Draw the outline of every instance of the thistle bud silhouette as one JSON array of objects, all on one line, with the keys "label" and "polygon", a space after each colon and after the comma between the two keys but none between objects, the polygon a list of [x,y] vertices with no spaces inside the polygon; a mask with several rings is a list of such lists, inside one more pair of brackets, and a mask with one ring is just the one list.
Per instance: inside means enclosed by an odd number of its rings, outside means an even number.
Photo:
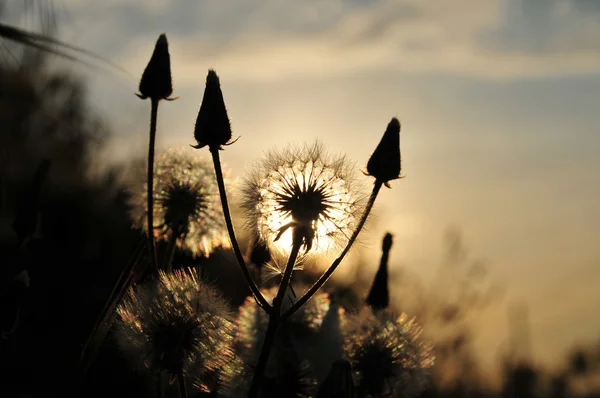
[{"label": "thistle bud silhouette", "polygon": [[389,289],[388,266],[389,254],[393,241],[393,236],[387,232],[383,240],[382,249],[382,255],[380,265],[375,277],[366,301],[369,306],[374,310],[381,310],[386,309],[389,305]]},{"label": "thistle bud silhouette", "polygon": [[392,180],[402,178],[400,175],[401,171],[400,136],[400,123],[397,118],[393,118],[389,123],[385,132],[380,142],[371,156],[367,165],[367,174],[374,177],[379,181],[389,187],[389,181]]},{"label": "thistle bud silhouette", "polygon": [[352,374],[352,367],[350,362],[345,359],[340,359],[333,362],[329,373],[321,385],[315,398],[354,398],[356,393]]},{"label": "thistle bud silhouette", "polygon": [[151,58],[143,73],[139,86],[140,94],[136,94],[139,98],[144,99],[150,98],[154,100],[158,100],[163,99],[168,100],[173,91],[170,64],[170,58],[167,39],[165,34],[161,34],[157,41]]},{"label": "thistle bud silhouette", "polygon": [[209,70],[202,102],[197,118],[194,132],[194,136],[198,144],[192,147],[197,149],[208,146],[211,151],[222,149],[222,145],[229,145],[232,135],[231,127],[220,86],[219,78],[214,70]]}]

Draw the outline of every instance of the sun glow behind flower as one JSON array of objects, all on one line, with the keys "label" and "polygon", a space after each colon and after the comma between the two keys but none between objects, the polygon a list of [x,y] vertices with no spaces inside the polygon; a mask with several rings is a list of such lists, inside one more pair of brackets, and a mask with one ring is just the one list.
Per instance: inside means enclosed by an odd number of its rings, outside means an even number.
[{"label": "sun glow behind flower", "polygon": [[306,251],[325,252],[337,246],[341,240],[349,238],[356,223],[356,214],[360,211],[361,201],[350,181],[351,170],[347,162],[343,157],[329,161],[323,154],[319,144],[299,150],[291,148],[279,154],[271,153],[264,162],[261,169],[246,189],[246,200],[244,204],[261,237],[270,247],[286,253],[292,248],[294,230],[300,230]]}]

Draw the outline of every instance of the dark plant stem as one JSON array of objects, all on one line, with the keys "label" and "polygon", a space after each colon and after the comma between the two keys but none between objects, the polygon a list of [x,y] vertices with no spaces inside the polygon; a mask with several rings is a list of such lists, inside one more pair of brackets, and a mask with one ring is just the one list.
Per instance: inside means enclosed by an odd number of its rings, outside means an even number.
[{"label": "dark plant stem", "polygon": [[247,283],[259,306],[268,313],[270,313],[272,309],[271,307],[260,291],[252,277],[247,266],[246,265],[237,241],[229,209],[220,160],[218,149],[212,149],[210,150],[212,157],[217,181],[225,219],[232,246],[239,265],[245,278]]},{"label": "dark plant stem", "polygon": [[150,131],[148,157],[147,182],[147,215],[149,250],[150,261],[154,268],[158,269],[158,260],[154,236],[153,211],[153,186],[154,164],[155,141],[156,133],[157,116],[159,100],[152,97],[151,102],[151,112]]},{"label": "dark plant stem", "polygon": [[264,375],[268,361],[275,339],[281,319],[281,309],[291,278],[294,266],[302,244],[302,237],[298,234],[294,234],[294,242],[283,277],[280,284],[278,292],[273,302],[273,306],[269,316],[269,321],[263,344],[256,368],[253,377],[252,383],[249,391],[248,398],[257,398],[263,383]]},{"label": "dark plant stem", "polygon": [[177,374],[177,378],[179,389],[179,393],[181,398],[186,398],[188,397],[187,390],[185,384],[185,380],[182,372],[181,372]]},{"label": "dark plant stem", "polygon": [[348,252],[358,236],[364,225],[371,211],[377,196],[383,184],[383,182],[376,180],[368,202],[359,222],[357,226],[344,249],[331,265],[324,273],[301,298],[292,305],[281,317],[284,320],[288,318],[292,315],[314,295],[325,283],[337,268]]}]

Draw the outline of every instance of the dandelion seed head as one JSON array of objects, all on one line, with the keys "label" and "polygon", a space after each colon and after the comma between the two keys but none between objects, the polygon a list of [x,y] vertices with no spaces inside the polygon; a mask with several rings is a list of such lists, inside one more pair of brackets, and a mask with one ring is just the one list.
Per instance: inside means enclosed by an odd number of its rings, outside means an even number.
[{"label": "dandelion seed head", "polygon": [[115,336],[119,347],[140,370],[154,371],[161,370],[174,374],[180,373],[198,380],[195,385],[209,387],[204,379],[212,380],[226,368],[233,357],[234,324],[229,320],[230,316],[227,304],[215,289],[198,278],[193,271],[178,270],[171,273],[160,271],[158,277],[141,285],[131,287],[117,310],[118,319],[116,326]]},{"label": "dandelion seed head", "polygon": [[366,309],[348,322],[346,342],[346,353],[352,364],[357,380],[358,390],[376,397],[394,394],[408,397],[418,394],[425,386],[427,370],[432,367],[434,362],[434,357],[431,345],[421,339],[422,330],[415,320],[403,314],[396,318],[388,312],[380,312],[373,314],[370,309]]},{"label": "dandelion seed head", "polygon": [[358,220],[364,197],[353,180],[353,168],[345,157],[331,158],[325,154],[321,145],[317,144],[300,148],[289,148],[281,152],[271,152],[258,167],[256,174],[249,179],[245,190],[243,206],[248,214],[250,229],[258,231],[260,238],[264,240],[270,248],[286,253],[291,250],[294,231],[301,235],[305,251],[324,252],[337,246],[345,239],[349,238]]},{"label": "dandelion seed head", "polygon": [[[284,335],[297,345],[312,345],[311,339],[317,335],[329,309],[330,301],[327,293],[320,291],[284,323],[278,337],[280,338]],[[262,340],[267,329],[269,317],[258,305],[252,297],[248,297],[239,310],[238,321],[237,345],[242,356],[250,363],[256,360],[262,346]],[[297,299],[289,288],[283,302],[282,311],[290,307]],[[278,287],[263,290],[263,294],[268,301],[272,301],[277,293]],[[303,290],[304,286],[294,287],[299,296]]]},{"label": "dandelion seed head", "polygon": [[[207,161],[197,156],[196,152],[171,149],[156,157],[155,164],[154,189],[154,202],[155,234],[158,239],[167,240],[174,235],[177,239],[177,245],[181,248],[189,251],[193,256],[208,256],[216,247],[229,247],[230,243],[227,233],[218,192],[217,184],[211,164]],[[147,230],[146,207],[147,190],[145,186],[139,185],[132,196],[132,215],[136,226]]]}]

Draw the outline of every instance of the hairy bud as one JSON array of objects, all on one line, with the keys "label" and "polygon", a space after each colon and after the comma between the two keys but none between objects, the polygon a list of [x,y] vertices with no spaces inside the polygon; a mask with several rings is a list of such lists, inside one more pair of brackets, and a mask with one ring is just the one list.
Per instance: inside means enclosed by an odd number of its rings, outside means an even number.
[{"label": "hairy bud", "polygon": [[154,51],[149,62],[144,71],[140,82],[139,89],[140,94],[136,94],[142,99],[150,98],[154,100],[158,100],[162,99],[169,100],[173,90],[172,85],[170,62],[170,58],[167,39],[165,34],[161,34],[158,39],[155,46]]},{"label": "hairy bud", "polygon": [[229,144],[232,136],[231,127],[220,86],[219,78],[214,70],[209,70],[206,81],[206,85],[202,102],[197,118],[194,132],[194,136],[198,144],[193,147],[199,149],[207,145],[211,151],[221,149],[223,145]]},{"label": "hairy bud", "polygon": [[397,118],[393,118],[389,123],[385,132],[380,142],[368,161],[367,168],[367,174],[374,177],[379,181],[389,187],[389,181],[400,178],[401,168],[400,141],[400,123]]}]

